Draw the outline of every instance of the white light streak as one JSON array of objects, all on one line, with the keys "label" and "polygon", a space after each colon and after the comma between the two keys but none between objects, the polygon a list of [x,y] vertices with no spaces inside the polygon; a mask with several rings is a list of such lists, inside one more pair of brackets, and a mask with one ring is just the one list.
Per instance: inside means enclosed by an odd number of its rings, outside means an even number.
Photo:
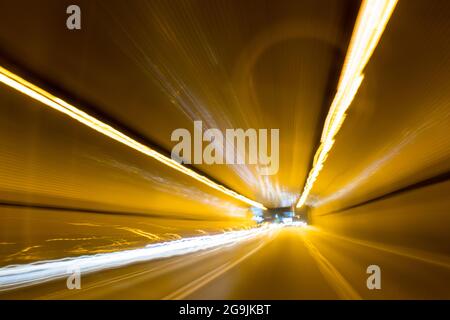
[{"label": "white light streak", "polygon": [[221,246],[228,246],[269,234],[274,231],[283,227],[283,225],[271,224],[266,224],[258,228],[236,231],[227,232],[220,234],[186,238],[167,242],[152,244],[143,248],[107,253],[43,261],[28,264],[7,266],[0,269],[0,291],[4,291],[9,290],[62,278],[69,277],[67,271],[77,267],[83,274],[120,267],[135,263],[183,255]]}]

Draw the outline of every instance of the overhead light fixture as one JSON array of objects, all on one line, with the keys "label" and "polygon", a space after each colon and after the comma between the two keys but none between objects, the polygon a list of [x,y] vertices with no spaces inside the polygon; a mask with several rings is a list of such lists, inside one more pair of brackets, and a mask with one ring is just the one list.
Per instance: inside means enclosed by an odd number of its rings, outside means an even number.
[{"label": "overhead light fixture", "polygon": [[302,193],[296,207],[299,208],[304,205],[311,190],[327,158],[329,152],[333,146],[335,137],[343,123],[348,108],[352,102],[364,78],[363,71],[378,43],[398,0],[364,0],[361,6],[341,73],[336,94],[333,100],[325,122],[321,137],[321,143],[315,155],[312,168],[307,179]]},{"label": "overhead light fixture", "polygon": [[111,138],[164,164],[182,173],[187,175],[204,184],[227,195],[254,207],[265,210],[266,209],[263,205],[221,185],[168,157],[137,141],[109,125],[99,120],[74,106],[55,96],[2,67],[0,67],[0,82],[1,82],[18,91],[52,108],[65,114],[83,124]]}]

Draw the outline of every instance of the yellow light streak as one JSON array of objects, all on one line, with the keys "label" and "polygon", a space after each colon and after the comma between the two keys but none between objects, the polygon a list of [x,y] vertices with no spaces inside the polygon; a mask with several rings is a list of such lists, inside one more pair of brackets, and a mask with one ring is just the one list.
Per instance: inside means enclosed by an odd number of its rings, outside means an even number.
[{"label": "yellow light streak", "polygon": [[334,143],[334,139],[343,123],[348,108],[352,102],[364,78],[363,71],[375,49],[394,9],[399,0],[365,0],[361,6],[344,63],[338,85],[336,94],[333,100],[323,128],[321,139],[321,143],[315,155],[312,168],[309,174],[302,193],[297,204],[297,208],[302,207],[305,203],[310,192],[321,170]]},{"label": "yellow light streak", "polygon": [[101,121],[72,105],[29,82],[15,74],[0,66],[0,81],[10,87],[52,108],[65,114],[83,124],[106,136],[148,156],[182,173],[187,175],[204,184],[210,187],[236,199],[257,208],[266,209],[262,204],[252,200],[231,190],[188,168],[174,160],[135,140],[109,125]]}]

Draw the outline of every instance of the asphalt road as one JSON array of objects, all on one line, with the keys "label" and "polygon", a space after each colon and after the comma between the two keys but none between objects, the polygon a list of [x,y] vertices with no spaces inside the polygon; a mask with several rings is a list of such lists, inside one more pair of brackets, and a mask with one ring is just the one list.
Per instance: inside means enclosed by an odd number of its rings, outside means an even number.
[{"label": "asphalt road", "polygon": [[[32,299],[294,299],[450,299],[447,285],[450,280],[450,264],[448,258],[430,254],[337,236],[312,228],[287,227],[269,235],[241,243],[237,245],[198,252],[193,254],[128,266],[82,276],[80,290],[67,290],[65,279],[14,291],[5,292],[0,295],[1,299],[27,298]],[[381,290],[369,290],[365,284],[369,276],[366,272],[368,266],[375,264],[381,267]]]}]

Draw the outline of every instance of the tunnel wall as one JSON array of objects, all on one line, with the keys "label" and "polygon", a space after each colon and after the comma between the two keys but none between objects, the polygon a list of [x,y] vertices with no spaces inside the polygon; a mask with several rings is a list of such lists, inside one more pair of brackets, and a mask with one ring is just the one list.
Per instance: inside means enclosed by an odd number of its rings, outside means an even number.
[{"label": "tunnel wall", "polygon": [[395,246],[403,247],[440,254],[447,255],[450,251],[450,196],[450,181],[443,182],[385,197],[381,199],[346,209],[325,213],[320,213],[320,208],[312,209],[312,224],[325,231],[353,238]]}]

